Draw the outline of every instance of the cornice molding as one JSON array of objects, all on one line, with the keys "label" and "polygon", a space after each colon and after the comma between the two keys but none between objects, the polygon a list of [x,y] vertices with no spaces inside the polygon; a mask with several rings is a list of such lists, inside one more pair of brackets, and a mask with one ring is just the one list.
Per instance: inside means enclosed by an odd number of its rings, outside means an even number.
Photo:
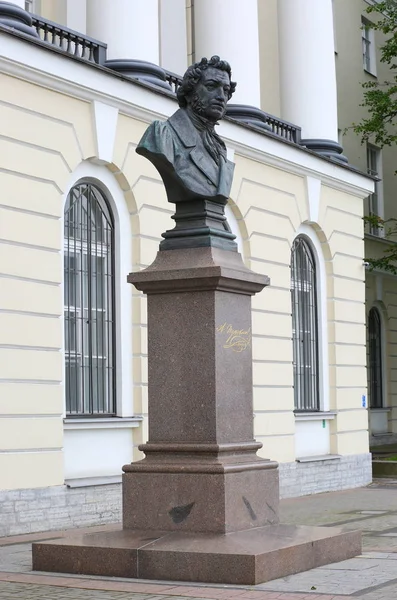
[{"label": "cornice molding", "polygon": [[[149,124],[155,119],[166,120],[176,109],[176,99],[165,93],[161,93],[139,83],[108,72],[104,68],[78,61],[40,45],[31,44],[23,39],[0,31],[0,72],[88,102],[100,102],[117,109],[123,114]],[[285,170],[303,177],[308,176],[320,178],[321,183],[363,199],[373,192],[374,182],[362,173],[317,156],[314,152],[279,139],[270,134],[266,135],[244,125],[226,119],[220,124],[219,131],[230,148],[242,156]]]}]

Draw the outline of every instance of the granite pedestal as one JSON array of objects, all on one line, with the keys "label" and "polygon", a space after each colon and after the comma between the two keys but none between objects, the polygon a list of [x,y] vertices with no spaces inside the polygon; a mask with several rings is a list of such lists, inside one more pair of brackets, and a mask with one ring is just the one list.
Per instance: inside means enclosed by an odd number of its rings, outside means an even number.
[{"label": "granite pedestal", "polygon": [[[361,552],[361,533],[326,528],[300,527],[279,524],[278,464],[256,455],[262,445],[253,439],[251,320],[251,296],[260,291],[269,283],[268,278],[254,273],[245,267],[238,252],[209,246],[160,251],[152,265],[142,272],[131,274],[127,279],[148,296],[149,442],[140,447],[146,455],[144,459],[123,467],[123,527],[112,532],[37,543],[33,545],[33,568],[37,570],[139,578],[244,584],[255,584],[352,557]],[[278,399],[270,397],[269,406]]]}]

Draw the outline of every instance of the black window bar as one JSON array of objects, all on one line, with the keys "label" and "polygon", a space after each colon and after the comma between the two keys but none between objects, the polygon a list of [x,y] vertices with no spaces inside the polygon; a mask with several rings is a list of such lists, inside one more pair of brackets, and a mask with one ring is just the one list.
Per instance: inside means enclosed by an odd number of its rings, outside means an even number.
[{"label": "black window bar", "polygon": [[295,411],[319,411],[320,407],[319,396],[319,364],[318,341],[318,318],[317,295],[316,268],[314,257],[310,247],[306,240],[300,236],[293,242],[291,261],[291,285],[292,307],[294,393]]},{"label": "black window bar", "polygon": [[115,334],[114,295],[115,291],[114,270],[114,221],[106,199],[100,190],[90,183],[81,183],[72,188],[68,196],[65,209],[64,232],[64,295],[65,339],[66,413],[68,417],[113,416],[116,411],[115,378]]},{"label": "black window bar", "polygon": [[368,324],[369,346],[369,403],[371,408],[383,408],[382,364],[382,340],[381,321],[380,314],[377,308],[372,308],[369,313]]}]

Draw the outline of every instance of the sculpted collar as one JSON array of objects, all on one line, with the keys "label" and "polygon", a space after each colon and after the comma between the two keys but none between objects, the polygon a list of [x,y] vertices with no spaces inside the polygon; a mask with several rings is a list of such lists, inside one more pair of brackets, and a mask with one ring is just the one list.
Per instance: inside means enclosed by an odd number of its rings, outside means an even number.
[{"label": "sculpted collar", "polygon": [[200,116],[189,112],[185,109],[179,109],[175,114],[170,117],[169,121],[172,126],[186,147],[191,147],[196,145],[197,133],[201,134],[206,149],[213,159],[218,166],[223,158],[226,162],[226,147],[223,141],[214,130],[214,125],[206,119]]}]

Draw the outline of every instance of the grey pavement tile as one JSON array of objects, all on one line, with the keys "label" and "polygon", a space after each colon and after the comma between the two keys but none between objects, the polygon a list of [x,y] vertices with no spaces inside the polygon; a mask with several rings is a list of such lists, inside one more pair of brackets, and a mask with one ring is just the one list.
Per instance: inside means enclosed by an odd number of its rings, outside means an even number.
[{"label": "grey pavement tile", "polygon": [[[113,592],[109,591],[80,589],[41,585],[9,583],[0,582],[0,600],[151,600],[158,597],[150,594],[144,594],[124,592]],[[165,600],[168,596],[160,596],[161,600]],[[175,596],[171,599],[175,600]],[[193,600],[191,598],[186,600]]]},{"label": "grey pavement tile", "polygon": [[31,543],[27,544],[21,544],[10,546],[0,546],[0,572],[27,572],[31,571],[32,566],[31,547]]},{"label": "grey pavement tile", "polygon": [[396,559],[397,561],[397,555],[391,553],[377,552],[373,551],[375,552],[365,552],[365,555],[363,555],[364,558],[381,559],[387,558],[388,559],[393,560],[391,559]]},{"label": "grey pavement tile", "polygon": [[373,590],[369,592],[362,595],[356,596],[356,600],[396,600],[397,596],[397,583],[393,583],[393,584],[385,586]]},{"label": "grey pavement tile", "polygon": [[[280,579],[257,586],[256,589],[269,590],[281,592],[311,592],[314,587],[317,594],[325,594],[358,595],[378,586],[383,585],[395,580],[397,576],[396,561],[385,558],[371,558],[361,557],[337,563]],[[393,600],[397,598],[396,592]]]},{"label": "grey pavement tile", "polygon": [[362,556],[351,559],[348,560],[319,567],[319,569],[323,570],[350,571],[359,571],[377,568],[379,560],[383,560],[386,556],[381,555],[376,559],[362,555]]}]

